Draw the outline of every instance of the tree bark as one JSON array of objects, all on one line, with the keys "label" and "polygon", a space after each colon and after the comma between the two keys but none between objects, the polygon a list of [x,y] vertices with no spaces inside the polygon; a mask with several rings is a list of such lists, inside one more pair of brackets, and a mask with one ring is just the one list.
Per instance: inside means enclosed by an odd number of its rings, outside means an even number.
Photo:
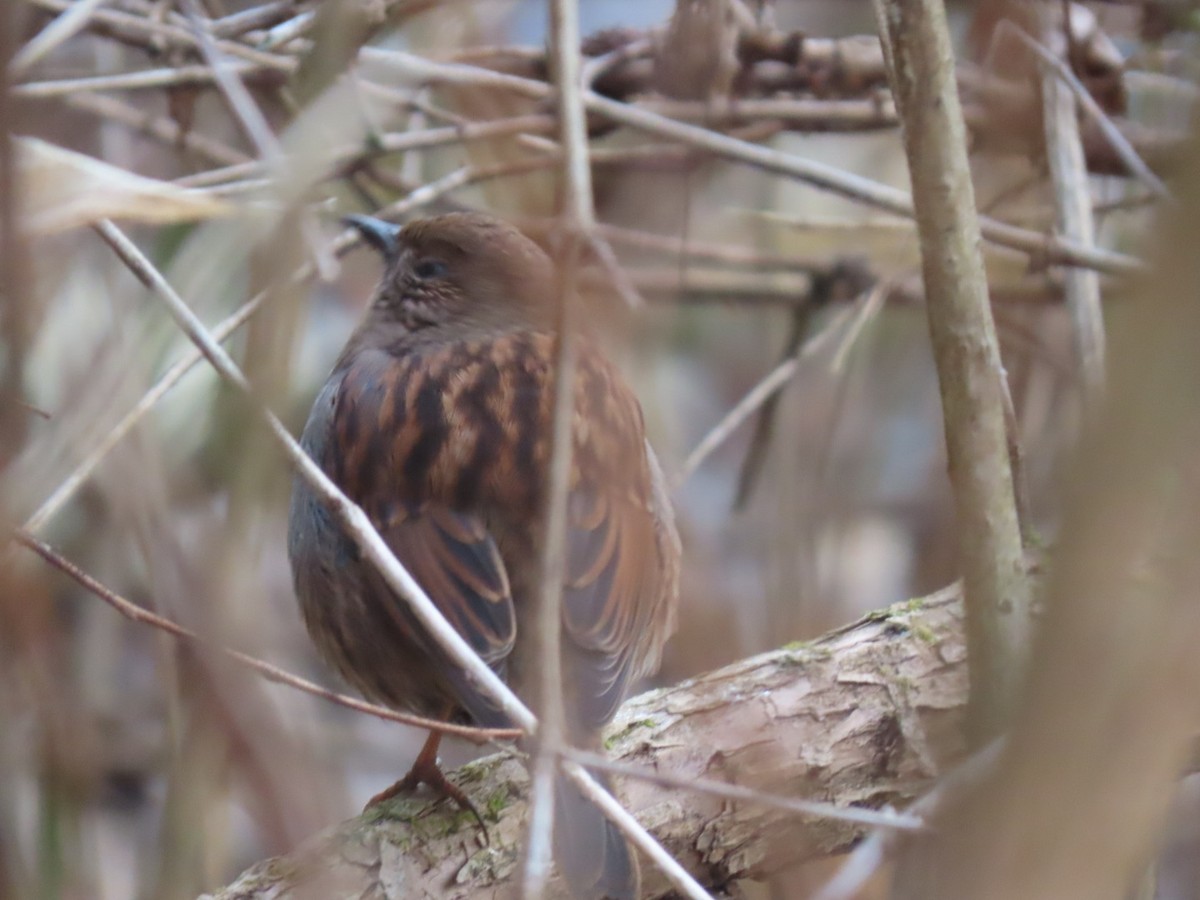
[{"label": "tree bark", "polygon": [[[931,596],[890,607],[808,643],[794,644],[629,700],[611,726],[607,742],[610,758],[687,779],[709,778],[754,788],[770,794],[869,808],[906,805],[964,751],[962,728],[967,683],[960,591],[956,585]],[[348,896],[459,899],[516,897],[515,872],[529,779],[515,754],[496,754],[464,766],[450,776],[468,792],[489,823],[487,844],[468,815],[448,804],[416,798],[397,801],[331,829],[287,857],[263,861],[205,900]],[[860,837],[862,827],[666,787],[640,778],[615,778],[619,798],[700,881],[716,888],[741,879],[761,879],[797,863],[846,851]],[[658,897],[668,889],[661,874],[644,864],[644,896]],[[563,895],[555,882],[550,896]]]}]

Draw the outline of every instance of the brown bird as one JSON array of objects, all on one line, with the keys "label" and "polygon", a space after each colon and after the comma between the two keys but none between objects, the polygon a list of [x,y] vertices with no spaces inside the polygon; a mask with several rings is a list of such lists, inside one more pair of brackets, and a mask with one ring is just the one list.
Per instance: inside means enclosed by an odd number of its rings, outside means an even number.
[{"label": "brown bird", "polygon": [[[364,318],[349,340],[312,409],[301,442],[309,454],[366,513],[397,556],[469,645],[525,699],[535,692],[540,662],[532,638],[554,387],[556,276],[550,257],[517,229],[489,215],[456,213],[398,226],[365,216],[348,219],[383,256],[387,269]],[[680,550],[662,473],[645,437],[641,407],[621,376],[592,341],[579,336],[561,638],[568,740],[596,749],[599,734],[638,679],[656,670],[664,642],[674,629]],[[290,512],[288,551],[306,627],[325,658],[368,697],[398,708],[491,726],[511,724],[446,656],[302,481],[295,481]],[[567,780],[556,783],[555,857],[577,897],[635,898],[639,886],[637,862],[620,833]],[[409,775],[380,798],[424,781],[464,800],[436,767],[437,733],[432,734]]]}]

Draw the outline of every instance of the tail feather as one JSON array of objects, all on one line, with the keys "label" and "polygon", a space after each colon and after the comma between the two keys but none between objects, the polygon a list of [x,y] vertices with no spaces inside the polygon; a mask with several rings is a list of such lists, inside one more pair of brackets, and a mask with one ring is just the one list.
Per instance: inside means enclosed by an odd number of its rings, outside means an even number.
[{"label": "tail feather", "polygon": [[[561,776],[555,784],[555,804],[554,851],[557,864],[573,895],[580,900],[637,900],[640,886],[640,873],[634,852],[620,832],[594,803],[585,798],[573,782]],[[607,787],[607,780],[597,777]]]}]

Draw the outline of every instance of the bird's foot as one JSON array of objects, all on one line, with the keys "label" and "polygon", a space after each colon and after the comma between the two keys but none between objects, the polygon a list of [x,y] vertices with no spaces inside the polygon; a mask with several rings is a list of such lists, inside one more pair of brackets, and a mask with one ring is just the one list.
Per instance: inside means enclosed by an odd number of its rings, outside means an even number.
[{"label": "bird's foot", "polygon": [[477,823],[484,836],[485,843],[490,842],[487,827],[478,810],[462,789],[452,783],[442,771],[435,759],[427,759],[422,756],[417,759],[408,773],[401,779],[369,800],[364,808],[364,812],[382,803],[399,796],[411,794],[423,784],[428,786],[442,799],[448,798],[454,801],[459,808],[470,813]]}]

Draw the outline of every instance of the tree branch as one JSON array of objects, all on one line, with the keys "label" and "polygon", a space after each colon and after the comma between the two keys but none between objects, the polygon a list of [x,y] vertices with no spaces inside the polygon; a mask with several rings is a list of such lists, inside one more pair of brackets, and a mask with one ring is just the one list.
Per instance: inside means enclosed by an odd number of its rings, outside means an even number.
[{"label": "tree branch", "polygon": [[875,0],[894,61],[893,88],[903,122],[903,137],[912,183],[912,197],[920,241],[930,335],[941,391],[950,478],[959,532],[958,555],[966,591],[971,658],[972,728],[979,743],[998,734],[1017,699],[1030,635],[1030,591],[1026,578],[1006,426],[1004,374],[988,297],[988,288],[980,247],[980,229],[966,149],[965,131],[954,76],[954,63],[944,9],[936,0]]},{"label": "tree branch", "polygon": [[[776,796],[800,797],[871,809],[906,804],[921,794],[932,778],[962,756],[966,673],[960,595],[957,585],[929,597],[893,606],[815,640],[757,656],[668,688],[648,692],[627,702],[609,730],[607,744],[612,759],[693,782],[704,777],[742,785]],[[444,900],[512,897],[529,777],[516,757],[500,753],[466,765],[451,776],[476,800],[490,824],[486,846],[467,815],[449,805],[415,798],[400,801],[334,828],[288,857],[262,861],[207,900],[382,894]],[[847,851],[864,831],[861,824],[803,817],[766,806],[664,787],[649,780],[618,776],[614,779],[625,806],[704,884],[717,887],[742,878],[760,879],[800,862]],[[657,897],[669,889],[663,875],[647,866],[644,896]],[[549,896],[563,896],[555,882]]]}]

